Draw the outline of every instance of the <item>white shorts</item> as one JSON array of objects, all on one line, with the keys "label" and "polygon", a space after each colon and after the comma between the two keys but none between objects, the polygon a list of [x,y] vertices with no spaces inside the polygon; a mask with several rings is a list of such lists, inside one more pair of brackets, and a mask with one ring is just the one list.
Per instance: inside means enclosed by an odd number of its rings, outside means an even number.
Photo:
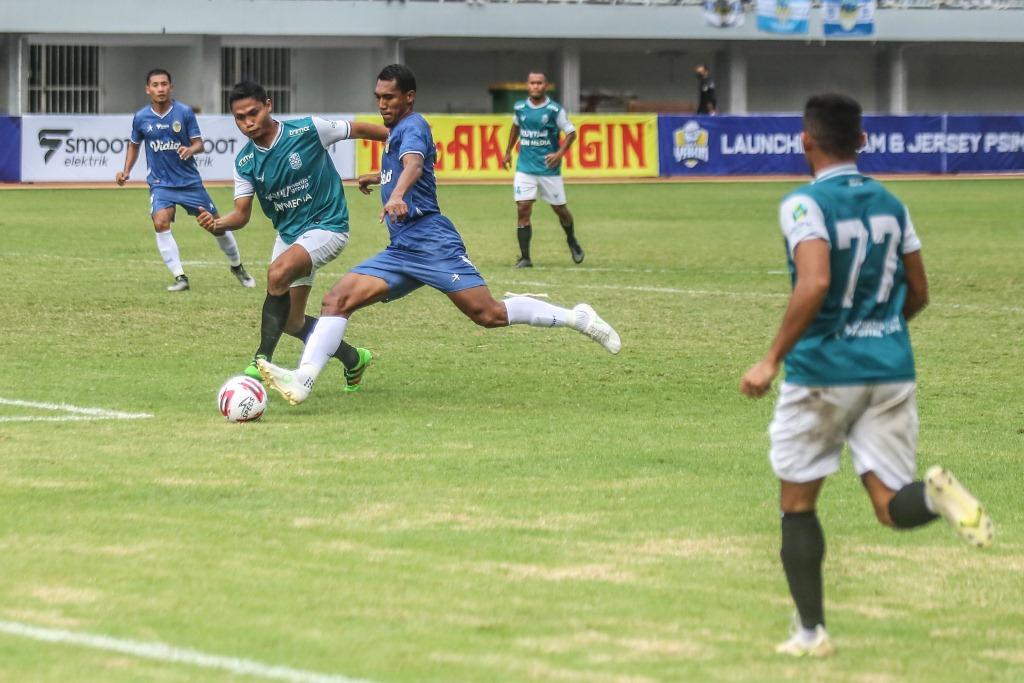
[{"label": "white shorts", "polygon": [[536,199],[539,191],[541,200],[558,207],[567,203],[562,176],[558,175],[552,176],[542,176],[523,173],[517,171],[514,175],[514,201],[532,201]]},{"label": "white shorts", "polygon": [[854,467],[858,475],[871,471],[890,489],[897,490],[912,482],[915,476],[918,423],[914,381],[883,384],[813,387],[783,383],[769,430],[771,443],[770,459],[775,473],[781,480],[802,483],[819,479],[838,471],[843,444],[849,442]]},{"label": "white shorts", "polygon": [[286,244],[278,234],[275,242],[271,259],[271,263],[292,246],[298,245],[306,250],[312,261],[312,270],[309,275],[298,279],[292,282],[291,287],[302,286],[312,286],[318,269],[332,261],[340,255],[347,244],[349,237],[349,233],[340,233],[319,229],[305,231],[292,245]]}]

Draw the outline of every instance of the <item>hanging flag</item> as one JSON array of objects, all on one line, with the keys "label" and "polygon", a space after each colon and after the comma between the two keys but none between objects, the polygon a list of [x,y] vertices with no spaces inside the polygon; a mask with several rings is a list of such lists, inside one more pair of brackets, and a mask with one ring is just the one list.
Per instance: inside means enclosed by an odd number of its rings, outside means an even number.
[{"label": "hanging flag", "polygon": [[876,5],[876,0],[823,0],[824,33],[825,37],[853,37],[870,36],[874,34],[874,16]]},{"label": "hanging flag", "polygon": [[742,26],[745,20],[741,0],[704,0],[704,16],[707,23],[712,26],[724,28]]},{"label": "hanging flag", "polygon": [[758,30],[771,33],[796,34],[807,34],[809,30],[809,16],[811,5],[811,0],[757,0],[757,26]]}]

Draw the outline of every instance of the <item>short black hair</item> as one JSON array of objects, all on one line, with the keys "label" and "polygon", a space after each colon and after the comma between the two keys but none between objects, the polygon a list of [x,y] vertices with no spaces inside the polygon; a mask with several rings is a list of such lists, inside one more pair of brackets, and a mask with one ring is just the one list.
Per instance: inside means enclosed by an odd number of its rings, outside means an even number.
[{"label": "short black hair", "polygon": [[861,146],[862,138],[862,107],[856,100],[846,95],[835,93],[827,93],[812,96],[807,101],[804,111],[804,128],[821,149],[829,155],[841,157],[854,157]]},{"label": "short black hair", "polygon": [[158,75],[166,75],[169,82],[172,82],[172,78],[170,73],[166,69],[160,68],[154,68],[149,71],[146,76],[146,84],[148,85],[152,77]]},{"label": "short black hair", "polygon": [[528,72],[528,76],[535,74],[540,75],[547,81],[548,79],[547,75],[545,71],[540,69],[533,69]]},{"label": "short black hair", "polygon": [[236,101],[251,98],[261,103],[265,103],[269,98],[265,89],[259,84],[253,81],[241,81],[233,86],[228,99],[229,107],[233,105]]},{"label": "short black hair", "polygon": [[377,79],[383,81],[395,81],[400,92],[404,93],[417,90],[415,73],[408,67],[401,64],[390,64],[382,69],[378,75]]}]

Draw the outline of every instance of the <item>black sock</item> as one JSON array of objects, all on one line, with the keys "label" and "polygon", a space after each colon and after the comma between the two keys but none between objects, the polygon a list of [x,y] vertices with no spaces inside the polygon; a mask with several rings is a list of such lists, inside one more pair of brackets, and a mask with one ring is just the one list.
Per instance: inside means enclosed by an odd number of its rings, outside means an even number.
[{"label": "black sock", "polygon": [[256,354],[271,359],[285,327],[290,308],[290,292],[280,295],[272,295],[268,293],[263,306],[261,328],[261,342]]},{"label": "black sock", "polygon": [[521,253],[521,258],[526,259],[530,259],[530,244],[532,236],[532,224],[517,227],[517,235]]},{"label": "black sock", "polygon": [[825,539],[816,512],[812,511],[798,513],[784,513],[781,520],[782,537],[781,558],[791,593],[797,608],[803,628],[812,629],[820,624],[824,626],[822,566],[825,553]]},{"label": "black sock", "polygon": [[[350,370],[359,364],[359,356],[356,348],[343,341],[342,341],[334,357],[340,360],[346,368]],[[318,319],[318,318],[306,315],[303,326],[299,331],[289,334],[305,343],[312,331]]]},{"label": "black sock", "polygon": [[906,529],[917,527],[929,523],[937,518],[937,515],[928,509],[925,499],[925,485],[923,481],[916,481],[901,488],[890,501],[888,507],[890,517],[896,527]]},{"label": "black sock", "polygon": [[565,233],[569,244],[575,244],[576,240],[574,233],[574,225],[572,221],[568,225],[564,224],[560,224]]}]

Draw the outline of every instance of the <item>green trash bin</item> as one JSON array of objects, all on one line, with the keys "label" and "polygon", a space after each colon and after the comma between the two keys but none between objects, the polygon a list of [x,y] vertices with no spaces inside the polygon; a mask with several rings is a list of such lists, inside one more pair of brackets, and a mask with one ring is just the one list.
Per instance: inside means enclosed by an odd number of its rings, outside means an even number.
[{"label": "green trash bin", "polygon": [[[492,113],[511,113],[516,101],[528,98],[527,82],[502,82],[492,84],[488,87],[492,97]],[[547,95],[557,101],[557,92],[555,84],[548,82]]]}]

